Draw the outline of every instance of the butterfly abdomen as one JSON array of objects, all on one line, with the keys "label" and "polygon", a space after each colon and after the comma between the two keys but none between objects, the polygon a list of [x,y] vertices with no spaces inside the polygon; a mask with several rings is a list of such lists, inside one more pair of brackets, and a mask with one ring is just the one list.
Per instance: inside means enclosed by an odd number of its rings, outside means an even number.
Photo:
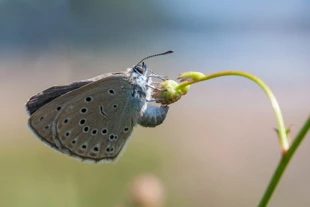
[{"label": "butterfly abdomen", "polygon": [[138,122],[141,126],[148,127],[155,127],[161,124],[165,119],[168,112],[169,107],[167,106],[160,106],[160,107],[152,105],[153,104],[148,103],[146,108],[142,115],[139,119]]}]

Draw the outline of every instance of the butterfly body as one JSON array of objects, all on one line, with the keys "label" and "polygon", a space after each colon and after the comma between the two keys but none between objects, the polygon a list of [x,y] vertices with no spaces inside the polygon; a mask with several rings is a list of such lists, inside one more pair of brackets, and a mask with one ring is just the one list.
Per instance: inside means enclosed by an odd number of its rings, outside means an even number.
[{"label": "butterfly body", "polygon": [[135,67],[123,72],[112,73],[106,74],[90,79],[73,83],[65,86],[54,86],[30,98],[26,104],[26,108],[30,116],[28,122],[29,126],[37,137],[48,146],[60,152],[79,159],[94,162],[100,162],[113,161],[119,154],[128,140],[136,124],[147,127],[155,127],[163,122],[168,112],[168,106],[155,106],[146,102],[150,99],[153,88],[148,87],[151,83],[152,79],[147,77],[147,67],[143,63],[142,67]]}]

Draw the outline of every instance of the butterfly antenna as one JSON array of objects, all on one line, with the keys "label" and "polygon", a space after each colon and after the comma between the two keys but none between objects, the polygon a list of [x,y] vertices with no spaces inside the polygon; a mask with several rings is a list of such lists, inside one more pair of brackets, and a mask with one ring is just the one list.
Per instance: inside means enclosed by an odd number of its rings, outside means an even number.
[{"label": "butterfly antenna", "polygon": [[164,55],[173,53],[175,51],[170,50],[162,53],[151,55],[143,59],[135,65],[135,67],[145,60],[152,57]]}]

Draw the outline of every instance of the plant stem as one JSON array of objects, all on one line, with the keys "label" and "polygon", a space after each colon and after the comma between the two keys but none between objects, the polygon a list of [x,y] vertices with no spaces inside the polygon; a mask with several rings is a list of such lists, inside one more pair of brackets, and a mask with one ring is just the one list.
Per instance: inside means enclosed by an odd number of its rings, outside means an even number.
[{"label": "plant stem", "polygon": [[268,203],[278,183],[286,168],[295,152],[310,128],[310,115],[307,120],[295,138],[289,150],[282,157],[275,172],[271,179],[269,184],[258,206],[259,207],[263,207],[267,206]]},{"label": "plant stem", "polygon": [[174,90],[181,90],[185,87],[192,84],[203,81],[218,77],[232,75],[237,76],[241,76],[249,79],[253,81],[260,86],[268,97],[271,103],[276,117],[278,128],[278,133],[280,141],[280,144],[282,148],[282,157],[278,165],[276,170],[273,175],[267,188],[258,206],[259,207],[266,207],[272,195],[284,172],[291,159],[304,138],[310,128],[310,115],[307,120],[295,138],[290,148],[288,140],[287,134],[280,108],[278,103],[274,95],[267,85],[263,81],[256,77],[250,74],[244,72],[236,71],[223,71],[225,72],[220,72],[209,75],[197,75],[193,74],[192,75],[187,75],[187,78],[193,77],[189,81],[185,79],[186,81],[180,83]]},{"label": "plant stem", "polygon": [[282,150],[282,154],[284,155],[287,151],[289,148],[289,144],[286,132],[286,128],[283,119],[281,111],[278,103],[274,95],[267,85],[261,80],[258,78],[248,73],[243,72],[239,71],[224,71],[222,72],[218,72],[213,74],[207,75],[201,78],[189,81],[181,82],[176,88],[176,90],[181,89],[189,85],[199,82],[219,77],[224,76],[232,76],[230,75],[244,77],[253,81],[262,88],[265,93],[268,97],[272,105],[276,118],[278,129],[278,133]]}]

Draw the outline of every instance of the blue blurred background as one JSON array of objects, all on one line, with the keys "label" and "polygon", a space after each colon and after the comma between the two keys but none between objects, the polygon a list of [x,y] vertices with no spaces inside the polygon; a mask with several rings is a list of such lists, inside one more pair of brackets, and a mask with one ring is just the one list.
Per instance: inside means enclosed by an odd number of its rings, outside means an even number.
[{"label": "blue blurred background", "polygon": [[[157,73],[175,80],[179,73],[187,71],[198,71],[206,74],[226,70],[241,70],[258,76],[268,84],[278,98],[287,126],[292,125],[292,138],[310,113],[310,2],[306,0],[216,1],[205,0],[177,1],[149,0],[145,1],[79,0],[0,0],[0,89],[2,96],[1,102],[0,189],[0,206],[45,207],[60,206],[125,206],[130,197],[128,191],[131,181],[141,174],[149,173],[157,177],[165,188],[166,207],[205,206],[256,206],[280,158],[280,149],[275,131],[276,123],[270,103],[263,92],[253,83],[239,77],[226,77],[201,83],[193,86],[187,95],[171,107],[165,123],[153,129],[137,128],[126,150],[116,164],[92,165],[76,161],[52,151],[36,140],[26,125],[27,119],[24,104],[29,97],[51,86],[93,77],[102,73],[125,70],[146,56],[172,49],[175,54],[146,60],[148,67]],[[271,201],[270,206],[309,206],[310,169],[309,164],[309,136],[303,143],[287,170]]]}]

